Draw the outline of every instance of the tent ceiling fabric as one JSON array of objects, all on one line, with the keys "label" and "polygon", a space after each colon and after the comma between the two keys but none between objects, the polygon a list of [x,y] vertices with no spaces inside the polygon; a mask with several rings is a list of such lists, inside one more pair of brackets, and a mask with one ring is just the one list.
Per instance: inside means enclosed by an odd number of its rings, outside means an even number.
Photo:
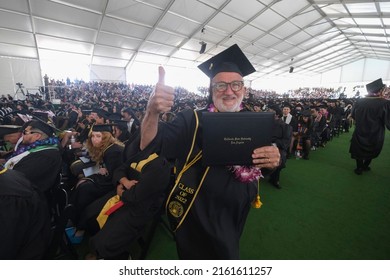
[{"label": "tent ceiling fabric", "polygon": [[[314,76],[364,58],[390,60],[389,43],[390,35],[390,1],[343,0],[166,0],[13,0],[0,2],[0,56],[32,58],[39,59],[42,53],[57,51],[82,55],[87,58],[90,64],[123,67],[132,66],[134,62],[144,62],[183,67],[193,68],[213,55],[235,43],[240,46],[254,65],[257,71],[249,76],[249,80],[254,80],[267,76],[289,75],[290,66],[294,66],[294,72],[306,76]],[[201,41],[207,42],[206,51],[200,55]]]}]

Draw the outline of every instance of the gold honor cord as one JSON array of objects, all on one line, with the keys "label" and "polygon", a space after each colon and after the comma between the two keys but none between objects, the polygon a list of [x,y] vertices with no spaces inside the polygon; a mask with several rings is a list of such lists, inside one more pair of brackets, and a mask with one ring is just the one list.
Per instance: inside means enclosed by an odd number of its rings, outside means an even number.
[{"label": "gold honor cord", "polygon": [[103,155],[105,153],[107,149],[108,149],[115,144],[112,143],[106,147],[103,151]]},{"label": "gold honor cord", "polygon": [[130,168],[134,169],[139,172],[141,172],[143,167],[148,163],[152,161],[158,157],[159,156],[155,153],[154,153],[150,155],[149,156],[149,157],[139,162],[138,163],[134,162],[130,164]]},{"label": "gold honor cord", "polygon": [[[202,171],[201,161],[199,161],[202,157],[202,151],[198,152],[193,159],[189,162],[195,146],[195,142],[199,125],[199,120],[196,111],[194,111],[196,123],[195,129],[190,149],[184,166],[177,177],[175,185],[169,195],[166,204],[166,211],[172,228],[175,232],[182,223],[187,215],[200,189],[209,170],[209,166],[203,170],[203,175],[198,185],[192,186],[187,186],[183,181],[188,180],[191,182],[197,182],[198,174],[197,170]],[[197,166],[193,166],[197,163]],[[197,168],[198,165],[200,169]]]}]

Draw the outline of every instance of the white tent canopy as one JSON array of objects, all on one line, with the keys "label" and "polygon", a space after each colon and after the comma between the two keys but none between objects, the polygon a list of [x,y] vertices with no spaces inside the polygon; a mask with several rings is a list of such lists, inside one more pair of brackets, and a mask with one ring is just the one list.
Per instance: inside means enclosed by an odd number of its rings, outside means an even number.
[{"label": "white tent canopy", "polygon": [[[0,94],[14,92],[16,82],[23,82],[26,87],[34,88],[42,84],[42,75],[47,74],[54,79],[77,79],[151,83],[155,80],[157,65],[164,65],[168,70],[168,83],[185,86],[191,82],[207,86],[207,78],[198,71],[193,71],[200,63],[233,44],[238,43],[255,67],[257,72],[247,77],[247,82],[254,88],[272,89],[282,84],[301,86],[305,84],[322,85],[354,83],[364,83],[380,77],[390,81],[390,55],[389,48],[390,20],[390,1],[345,0],[94,0],[14,0],[0,2]],[[205,52],[199,53],[204,42]]]}]

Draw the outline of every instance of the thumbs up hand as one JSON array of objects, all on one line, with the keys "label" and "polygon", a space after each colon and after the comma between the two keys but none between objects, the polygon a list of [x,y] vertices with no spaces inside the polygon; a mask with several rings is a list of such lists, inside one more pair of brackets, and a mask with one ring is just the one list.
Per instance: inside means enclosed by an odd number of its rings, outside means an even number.
[{"label": "thumbs up hand", "polygon": [[165,69],[161,66],[159,66],[159,78],[154,90],[149,99],[147,107],[147,111],[153,115],[157,115],[161,113],[170,111],[174,103],[174,91],[173,87],[165,85]]}]

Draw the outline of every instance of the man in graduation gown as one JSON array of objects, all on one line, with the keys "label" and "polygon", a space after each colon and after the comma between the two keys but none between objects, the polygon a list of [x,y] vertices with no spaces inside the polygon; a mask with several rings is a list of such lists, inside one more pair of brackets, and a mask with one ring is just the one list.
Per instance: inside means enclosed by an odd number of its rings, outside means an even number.
[{"label": "man in graduation gown", "polygon": [[355,122],[355,129],[352,136],[349,153],[351,153],[351,157],[356,160],[356,169],[353,171],[360,176],[365,171],[369,171],[372,159],[378,157],[383,147],[385,134],[385,127],[390,130],[390,101],[385,99],[381,96],[385,87],[381,78],[366,85],[366,88],[368,93],[367,97],[358,100],[353,107],[351,115]]},{"label": "man in graduation gown", "polygon": [[[201,111],[185,110],[178,114],[175,119],[171,122],[158,126],[159,114],[170,110],[173,105],[174,97],[174,92],[173,88],[164,84],[165,70],[160,66],[159,71],[159,80],[148,102],[146,113],[141,126],[141,141],[140,148],[144,149],[154,140],[162,144],[162,150],[161,154],[170,160],[176,160],[177,176],[176,184],[170,194],[166,205],[167,213],[176,236],[176,242],[179,259],[239,259],[239,241],[251,204],[257,193],[257,175],[252,176],[250,181],[243,182],[235,177],[243,174],[235,174],[226,166],[202,166],[200,153],[202,146]],[[236,112],[241,110],[242,102],[245,92],[243,77],[254,72],[254,68],[237,45],[234,45],[200,65],[199,68],[210,78],[209,101],[208,107],[202,111],[225,112]],[[259,168],[274,168],[279,165],[280,155],[276,146],[265,146],[254,150],[252,156],[251,174],[255,174]],[[221,151],[222,154],[230,151]]]},{"label": "man in graduation gown", "polygon": [[292,126],[286,123],[281,119],[282,113],[281,109],[276,105],[269,105],[269,111],[275,112],[275,119],[273,127],[272,143],[278,147],[281,157],[280,165],[276,169],[272,170],[272,172],[269,177],[269,182],[274,186],[279,189],[281,189],[280,180],[280,174],[282,170],[286,167],[287,157],[292,137],[292,130],[293,132]]},{"label": "man in graduation gown", "polygon": [[25,175],[34,185],[38,187],[41,192],[46,192],[50,189],[57,183],[60,170],[62,166],[62,157],[59,145],[59,141],[54,132],[54,127],[44,122],[36,120],[34,120],[25,124],[23,132],[23,141],[13,153],[12,155],[5,164],[5,167],[19,171]]},{"label": "man in graduation gown", "polygon": [[45,200],[26,177],[21,173],[15,170],[9,170],[0,165],[0,222],[1,226],[0,233],[0,259],[41,259],[43,258],[50,240],[50,222],[48,210]]}]

